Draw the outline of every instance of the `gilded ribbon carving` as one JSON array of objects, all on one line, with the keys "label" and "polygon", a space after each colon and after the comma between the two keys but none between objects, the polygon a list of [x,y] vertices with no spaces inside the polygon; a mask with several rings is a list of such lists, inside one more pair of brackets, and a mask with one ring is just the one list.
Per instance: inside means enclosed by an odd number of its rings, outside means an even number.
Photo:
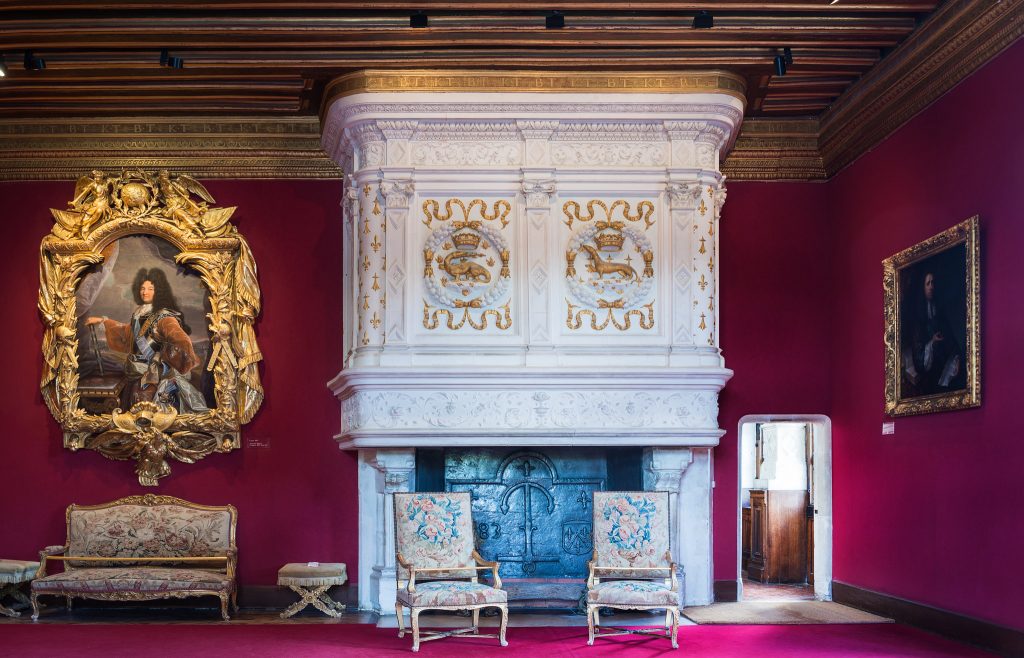
[{"label": "gilded ribbon carving", "polygon": [[[214,452],[226,452],[239,446],[239,427],[252,419],[264,399],[257,365],[262,359],[253,326],[261,308],[256,263],[245,239],[229,221],[236,208],[212,208],[213,198],[201,183],[186,174],[127,170],[115,177],[98,170],[80,178],[67,210],[52,209],[55,225],[41,243],[39,310],[44,323],[42,395],[53,416],[64,430],[64,447],[93,449],[112,459],[136,459],[139,483],[151,487],[171,472],[165,457],[188,463]],[[86,276],[96,301],[118,276],[117,253],[128,250],[125,239],[136,240],[166,262],[166,268],[140,269],[132,286],[121,285],[122,296],[134,295],[138,304],[128,323],[97,316],[85,317],[91,308],[77,308]],[[193,325],[206,323],[209,336],[193,335],[164,271],[169,271],[176,287],[187,275],[199,275],[193,287],[206,297],[193,310]],[[92,370],[84,373],[83,358]]]}]

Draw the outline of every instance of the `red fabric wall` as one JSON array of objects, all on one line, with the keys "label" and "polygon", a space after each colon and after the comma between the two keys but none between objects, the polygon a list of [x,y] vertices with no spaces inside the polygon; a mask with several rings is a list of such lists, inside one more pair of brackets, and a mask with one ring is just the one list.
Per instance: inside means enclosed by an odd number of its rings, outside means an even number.
[{"label": "red fabric wall", "polygon": [[238,205],[234,221],[249,241],[259,266],[264,308],[256,329],[264,359],[262,371],[267,400],[253,421],[243,428],[243,443],[256,439],[269,447],[247,447],[226,455],[215,454],[193,465],[171,462],[173,473],[156,488],[141,487],[135,478],[133,462],[113,462],[91,451],[73,453],[61,447],[60,430],[43,403],[38,389],[42,327],[36,308],[38,285],[38,243],[53,225],[47,207],[62,208],[73,194],[73,183],[0,183],[0,207],[4,208],[4,258],[0,262],[7,310],[0,326],[0,342],[5,348],[0,388],[4,402],[0,440],[5,487],[0,543],[4,557],[32,559],[44,545],[64,542],[64,508],[70,503],[95,504],[132,494],[159,493],[207,504],[234,504],[239,510],[238,538],[241,585],[274,585],[278,567],[289,561],[346,561],[355,572],[357,549],[354,455],[339,451],[332,437],[339,428],[339,406],[324,384],[336,374],[341,364],[341,182],[335,181],[211,181],[206,184],[221,206]]},{"label": "red fabric wall", "polygon": [[831,365],[829,302],[833,293],[829,278],[831,221],[826,209],[826,185],[822,183],[761,183],[741,182],[728,184],[728,195],[720,224],[720,340],[726,364],[735,373],[721,394],[719,423],[726,432],[715,451],[714,530],[714,580],[736,580],[737,574],[736,553],[739,419],[747,414],[827,414],[830,404],[828,387],[824,385]]},{"label": "red fabric wall", "polygon": [[[1019,593],[1024,587],[1024,574],[1017,563],[1024,540],[1024,516],[1019,473],[1024,462],[1024,447],[1014,415],[1024,389],[1024,305],[1021,298],[1024,227],[1021,211],[1024,189],[1024,140],[1020,128],[1024,97],[1013,85],[1024,68],[1024,42],[1019,42],[828,183],[832,217],[837,230],[834,268],[833,367],[827,370],[831,384],[834,458],[834,579],[1021,629]],[[980,215],[982,263],[982,406],[977,409],[895,419],[895,435],[881,436],[883,417],[882,260],[975,214]]]}]

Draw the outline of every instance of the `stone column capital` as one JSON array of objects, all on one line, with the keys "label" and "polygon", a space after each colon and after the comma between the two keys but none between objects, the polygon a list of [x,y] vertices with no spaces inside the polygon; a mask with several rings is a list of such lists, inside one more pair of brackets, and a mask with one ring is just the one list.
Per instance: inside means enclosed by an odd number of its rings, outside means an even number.
[{"label": "stone column capital", "polygon": [[410,179],[391,179],[382,177],[379,184],[380,191],[384,198],[385,202],[385,207],[390,210],[395,209],[407,209],[411,198],[415,191],[415,183]]},{"label": "stone column capital", "polygon": [[557,189],[556,181],[552,179],[544,180],[531,180],[523,178],[521,188],[526,198],[526,204],[528,209],[548,209],[550,204],[550,197],[556,193]]}]

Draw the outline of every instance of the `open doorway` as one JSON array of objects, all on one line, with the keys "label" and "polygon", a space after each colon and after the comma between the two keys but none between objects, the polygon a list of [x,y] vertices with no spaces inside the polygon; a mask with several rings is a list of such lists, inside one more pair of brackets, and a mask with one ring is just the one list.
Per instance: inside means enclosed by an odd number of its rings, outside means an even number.
[{"label": "open doorway", "polygon": [[820,415],[794,416],[751,415],[742,417],[739,424],[739,454],[738,585],[738,600],[831,600],[832,564],[831,445],[830,420]]}]

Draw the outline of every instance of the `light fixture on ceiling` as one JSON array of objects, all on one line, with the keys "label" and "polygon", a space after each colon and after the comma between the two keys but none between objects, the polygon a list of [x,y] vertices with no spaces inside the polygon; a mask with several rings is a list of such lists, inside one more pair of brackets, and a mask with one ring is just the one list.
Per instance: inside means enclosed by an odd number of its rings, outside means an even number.
[{"label": "light fixture on ceiling", "polygon": [[170,56],[168,49],[162,49],[160,52],[160,65],[166,67],[174,69],[183,69],[183,58],[176,56]]},{"label": "light fixture on ceiling", "polygon": [[774,61],[775,69],[777,76],[784,76],[786,73],[786,65],[785,56],[781,54],[775,56]]},{"label": "light fixture on ceiling", "polygon": [[7,73],[7,68],[6,63],[2,55],[0,55],[0,78],[6,77]]},{"label": "light fixture on ceiling", "polygon": [[692,25],[694,29],[708,29],[713,27],[713,16],[711,12],[704,10],[699,10],[694,17]]},{"label": "light fixture on ceiling", "polygon": [[45,60],[41,57],[34,56],[33,51],[25,51],[23,65],[25,70],[40,71],[46,68]]},{"label": "light fixture on ceiling", "polygon": [[554,10],[545,15],[545,29],[562,29],[565,25],[565,16],[560,11]]},{"label": "light fixture on ceiling", "polygon": [[410,28],[428,28],[428,16],[423,10],[418,10],[410,15]]}]

